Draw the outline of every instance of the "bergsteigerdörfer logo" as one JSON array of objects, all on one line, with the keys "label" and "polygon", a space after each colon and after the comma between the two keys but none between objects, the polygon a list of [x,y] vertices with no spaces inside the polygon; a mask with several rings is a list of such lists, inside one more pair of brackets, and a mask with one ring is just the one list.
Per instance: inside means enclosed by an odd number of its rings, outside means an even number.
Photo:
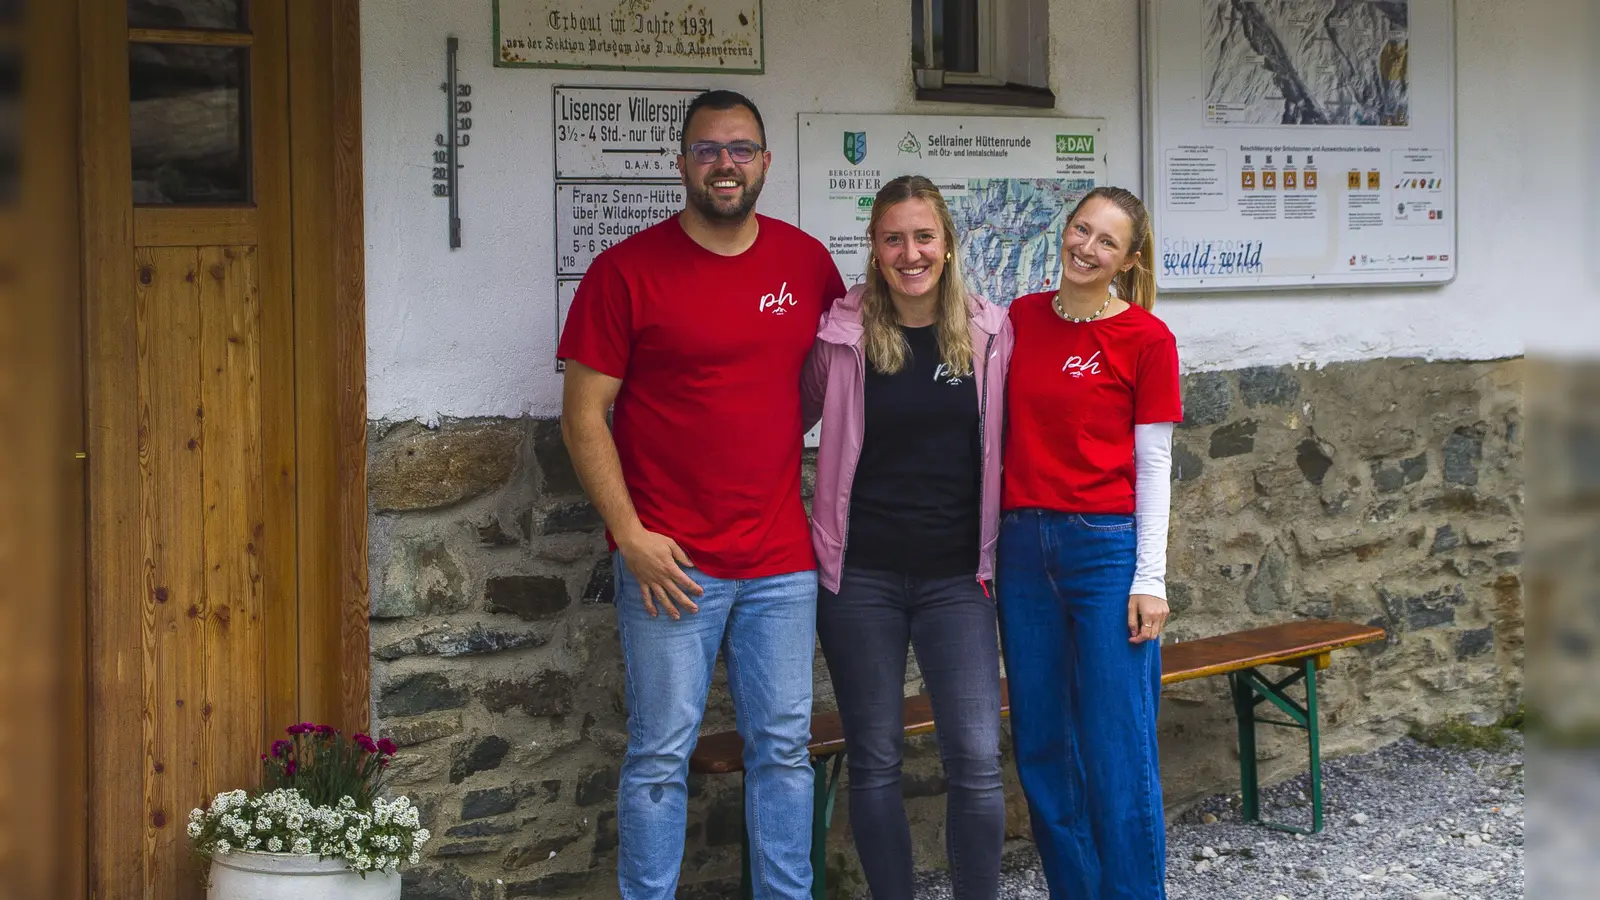
[{"label": "bergsteigerd\u00f6rfer logo", "polygon": [[859,165],[864,159],[866,155],[867,138],[865,131],[848,132],[843,132],[843,153],[846,159],[853,165]]}]

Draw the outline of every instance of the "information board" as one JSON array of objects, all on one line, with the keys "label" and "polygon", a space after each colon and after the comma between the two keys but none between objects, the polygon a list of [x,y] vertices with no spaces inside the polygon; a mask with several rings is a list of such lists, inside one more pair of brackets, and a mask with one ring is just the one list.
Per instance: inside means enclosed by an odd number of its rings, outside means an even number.
[{"label": "information board", "polygon": [[799,226],[826,244],[848,285],[863,281],[871,247],[866,233],[875,194],[885,182],[906,174],[925,175],[939,187],[955,221],[963,269],[970,290],[1002,306],[1027,293],[1055,287],[1060,274],[1059,249],[1066,218],[1082,195],[1104,182],[1103,120],[1042,117],[940,116],[860,114],[802,114],[799,118]]},{"label": "information board", "polygon": [[[572,86],[555,86],[553,90],[554,185],[556,302],[556,345],[578,284],[597,254],[628,236],[680,212],[684,205],[684,193],[676,166],[685,111],[700,89]],[[558,358],[555,370],[564,371],[564,365]]]},{"label": "information board", "polygon": [[1146,0],[1143,23],[1147,64],[1145,182],[1157,240],[1156,277],[1162,291],[1268,288],[1290,286],[1432,283],[1450,281],[1456,272],[1456,186],[1454,120],[1454,46],[1452,0],[1397,0],[1356,4],[1335,0]]},{"label": "information board", "polygon": [[760,74],[764,72],[762,0],[653,0],[622,2],[615,0],[493,0],[493,22],[497,67],[606,69]]}]

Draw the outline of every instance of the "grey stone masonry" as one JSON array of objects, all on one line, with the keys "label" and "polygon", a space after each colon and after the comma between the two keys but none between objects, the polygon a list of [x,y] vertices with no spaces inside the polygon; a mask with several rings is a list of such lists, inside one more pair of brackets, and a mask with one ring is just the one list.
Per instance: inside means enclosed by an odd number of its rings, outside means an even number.
[{"label": "grey stone masonry", "polygon": [[[1335,755],[1378,747],[1418,726],[1457,716],[1493,719],[1522,698],[1522,362],[1453,363],[1395,359],[1314,368],[1266,367],[1185,376],[1186,420],[1175,434],[1172,530],[1169,545],[1170,643],[1302,617],[1330,617],[1383,625],[1387,642],[1339,655],[1321,678],[1324,753]],[[406,875],[404,896],[413,900],[485,900],[515,897],[613,898],[617,840],[615,789],[626,742],[627,705],[615,622],[613,574],[601,523],[582,491],[553,420],[479,419],[438,424],[372,423],[370,439],[373,700],[376,732],[400,743],[393,785],[418,800],[435,838],[422,865]],[[1162,703],[1163,783],[1173,815],[1210,793],[1237,790],[1236,727],[1223,679],[1174,685]],[[737,885],[741,810],[738,778],[693,778],[680,897],[718,897]],[[943,866],[944,781],[932,738],[908,740],[904,782],[919,867]],[[1270,782],[1302,771],[1303,751],[1292,735],[1264,728],[1258,749],[1264,778]],[[858,875],[842,791],[829,849],[836,880],[846,884]],[[704,718],[706,729],[732,728],[733,713],[720,664]],[[1027,812],[1007,756],[1008,837],[1027,838]],[[818,708],[834,703],[821,653],[815,663]],[[906,691],[922,689],[913,659]]]}]

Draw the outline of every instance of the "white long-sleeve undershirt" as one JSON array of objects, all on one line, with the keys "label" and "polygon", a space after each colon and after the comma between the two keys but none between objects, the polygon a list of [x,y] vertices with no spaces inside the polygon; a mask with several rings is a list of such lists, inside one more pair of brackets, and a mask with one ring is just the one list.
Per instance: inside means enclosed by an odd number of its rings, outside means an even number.
[{"label": "white long-sleeve undershirt", "polygon": [[1173,422],[1135,425],[1136,503],[1135,513],[1137,542],[1135,575],[1130,593],[1166,598],[1165,578],[1170,509]]}]

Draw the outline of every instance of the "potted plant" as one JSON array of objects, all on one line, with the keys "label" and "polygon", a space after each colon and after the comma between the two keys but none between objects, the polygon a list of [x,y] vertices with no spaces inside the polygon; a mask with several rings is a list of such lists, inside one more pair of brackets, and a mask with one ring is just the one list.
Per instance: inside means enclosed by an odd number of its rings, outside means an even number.
[{"label": "potted plant", "polygon": [[347,737],[330,726],[301,723],[287,728],[288,738],[276,741],[261,757],[266,775],[260,791],[234,790],[217,794],[207,809],[193,809],[187,831],[197,853],[209,861],[208,900],[335,900],[398,900],[401,888],[400,867],[416,863],[430,832],[420,826],[418,809],[404,795],[389,801],[380,796],[387,766],[397,747],[387,739],[375,741],[365,733]]}]

